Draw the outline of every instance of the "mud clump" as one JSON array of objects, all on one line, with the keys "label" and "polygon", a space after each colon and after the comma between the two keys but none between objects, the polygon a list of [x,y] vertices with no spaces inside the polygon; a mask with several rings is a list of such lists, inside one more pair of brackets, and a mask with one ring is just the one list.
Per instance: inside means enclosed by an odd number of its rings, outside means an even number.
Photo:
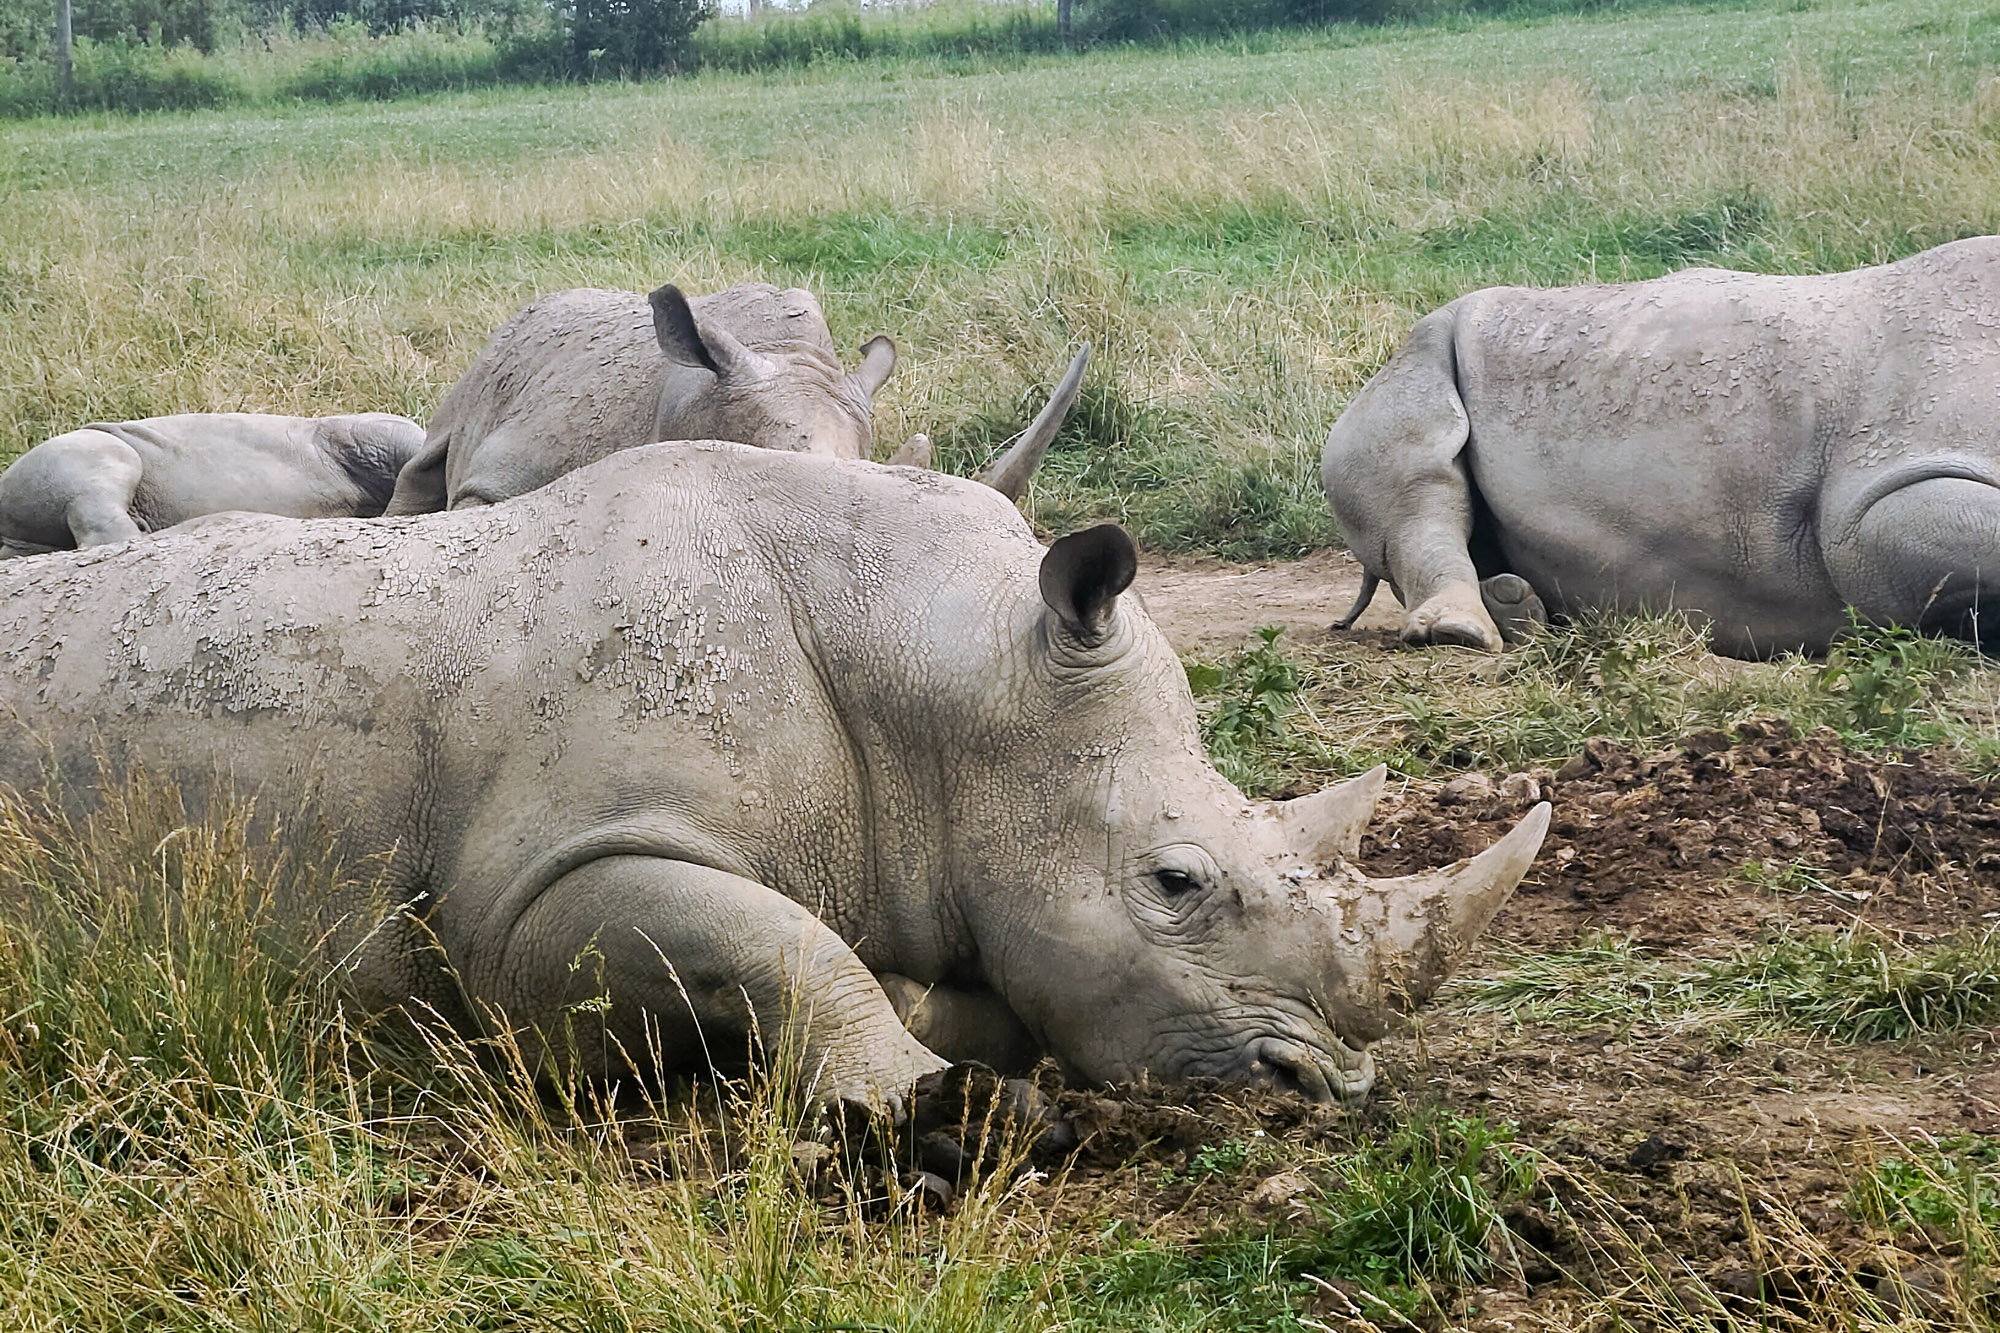
[{"label": "mud clump", "polygon": [[1781,721],[1745,723],[1734,736],[1712,731],[1693,734],[1671,749],[1641,755],[1614,741],[1593,738],[1568,764],[1481,785],[1455,779],[1435,789],[1415,787],[1375,822],[1363,844],[1362,862],[1373,875],[1406,873],[1480,851],[1504,832],[1533,792],[1555,805],[1550,833],[1534,869],[1495,926],[1497,936],[1525,946],[1561,945],[1594,928],[1633,932],[1650,947],[1677,947],[1767,923],[1775,898],[1796,899],[1782,916],[1832,924],[1864,919],[1878,928],[1927,935],[1976,923],[2000,903],[2000,792],[1920,751],[1854,754],[1829,730],[1801,736]]}]

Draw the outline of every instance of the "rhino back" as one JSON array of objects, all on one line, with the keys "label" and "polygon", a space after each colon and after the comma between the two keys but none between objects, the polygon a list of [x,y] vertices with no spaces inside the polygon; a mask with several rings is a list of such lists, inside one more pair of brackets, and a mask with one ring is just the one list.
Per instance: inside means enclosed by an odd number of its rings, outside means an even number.
[{"label": "rhino back", "polygon": [[[985,688],[988,678],[926,680],[981,638],[964,605],[966,587],[1031,588],[1038,548],[1010,506],[971,484],[734,446],[664,445],[621,454],[511,503],[397,521],[244,522],[148,544],[0,568],[0,708],[0,779],[31,783],[51,747],[72,780],[95,777],[97,751],[202,784],[211,773],[284,802],[324,800],[362,852],[396,848],[396,881],[450,897],[436,924],[446,948],[472,946],[565,869],[602,854],[674,855],[760,880],[810,906],[850,939],[871,938],[885,949],[926,928],[921,838],[930,773],[903,728],[936,746],[939,718],[911,716],[916,702]],[[871,899],[884,868],[892,861],[914,895],[890,904]],[[945,572],[943,592],[915,576]],[[926,636],[953,646],[926,654]]]},{"label": "rhino back", "polygon": [[141,459],[142,477],[132,502],[133,516],[143,529],[156,530],[202,515],[237,510],[301,518],[351,515],[363,499],[347,472],[317,446],[317,419],[254,413],[201,413],[90,425],[128,444]]},{"label": "rhino back", "polygon": [[[1816,625],[1840,606],[1820,554],[1819,533],[1872,481],[1928,466],[1967,437],[1942,429],[1958,400],[1989,401],[2000,382],[2000,362],[1990,335],[1969,336],[1970,309],[2000,296],[1991,247],[1969,242],[1966,250],[1853,273],[1797,278],[1693,270],[1644,283],[1553,290],[1495,289],[1465,297],[1455,305],[1457,376],[1470,424],[1469,465],[1509,566],[1564,604],[1682,605],[1760,623],[1776,638],[1793,620]],[[1936,313],[1944,290],[1958,291],[1953,317]]]}]

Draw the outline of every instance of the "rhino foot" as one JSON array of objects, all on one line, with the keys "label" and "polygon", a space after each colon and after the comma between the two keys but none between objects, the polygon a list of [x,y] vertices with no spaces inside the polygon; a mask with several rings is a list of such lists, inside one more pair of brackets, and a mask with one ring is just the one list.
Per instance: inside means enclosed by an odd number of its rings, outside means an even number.
[{"label": "rhino foot", "polygon": [[1549,618],[1544,603],[1524,578],[1510,573],[1503,573],[1484,580],[1479,585],[1483,604],[1507,646],[1519,645],[1547,626]]},{"label": "rhino foot", "polygon": [[1400,637],[1404,643],[1461,646],[1487,651],[1499,651],[1503,645],[1501,633],[1488,612],[1479,587],[1469,583],[1451,583],[1434,593],[1408,614]]},{"label": "rhino foot", "polygon": [[912,1104],[909,1145],[920,1167],[959,1184],[975,1173],[1006,1162],[1021,1167],[1028,1155],[1046,1157],[1067,1152],[1079,1142],[1076,1132],[1030,1078],[1004,1078],[982,1063],[966,1061],[926,1077],[917,1084]]}]

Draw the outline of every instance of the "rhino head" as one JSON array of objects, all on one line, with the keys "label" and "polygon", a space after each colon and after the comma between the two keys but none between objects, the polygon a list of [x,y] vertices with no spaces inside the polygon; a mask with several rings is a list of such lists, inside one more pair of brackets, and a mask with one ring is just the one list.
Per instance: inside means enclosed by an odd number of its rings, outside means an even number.
[{"label": "rhino head", "polygon": [[657,342],[668,362],[713,375],[712,391],[688,406],[675,425],[680,438],[721,438],[779,451],[815,453],[850,459],[868,459],[872,442],[872,398],[896,367],[897,353],[893,340],[880,334],[863,345],[860,368],[848,374],[829,352],[801,344],[778,359],[750,347],[718,324],[699,324],[682,290],[668,283],[649,294]]},{"label": "rhino head", "polygon": [[1289,1087],[1317,1100],[1363,1096],[1375,1079],[1368,1048],[1399,1015],[1430,996],[1509,896],[1536,854],[1549,821],[1546,803],[1482,855],[1431,874],[1370,880],[1349,864],[1383,784],[1384,769],[1286,803],[1249,801],[1206,760],[1184,671],[1162,634],[1124,593],[1137,569],[1133,546],[1112,524],[1057,540],[1040,564],[1040,606],[1025,596],[1010,628],[1013,665],[995,691],[984,755],[955,801],[961,912],[980,948],[979,972],[1037,1040],[1075,1075],[1093,1081],[1211,1077]]}]

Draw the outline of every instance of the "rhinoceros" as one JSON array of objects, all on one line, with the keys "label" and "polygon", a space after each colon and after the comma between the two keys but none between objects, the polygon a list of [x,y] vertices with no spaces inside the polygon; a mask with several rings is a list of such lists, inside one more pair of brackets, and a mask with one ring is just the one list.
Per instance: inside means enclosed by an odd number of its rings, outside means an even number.
[{"label": "rhinoceros", "polygon": [[1849,615],[1994,642],[2000,623],[1979,620],[2000,569],[2000,237],[1946,244],[1893,264],[1826,276],[1766,276],[1702,269],[1624,285],[1475,291],[1426,316],[1335,422],[1322,455],[1322,484],[1367,580],[1348,624],[1386,578],[1407,609],[1403,638],[1492,649],[1547,610],[1681,608],[1711,623],[1717,649],[1739,656],[1821,650],[1850,624]]},{"label": "rhinoceros", "polygon": [[[228,787],[281,809],[335,808],[354,852],[391,851],[386,900],[406,910],[362,923],[352,982],[372,1004],[424,1001],[468,1026],[495,1012],[544,1031],[588,1028],[550,1047],[561,1069],[620,1074],[645,1051],[675,1065],[742,1051],[752,1017],[765,1037],[792,1031],[821,1093],[881,1102],[943,1059],[901,1025],[884,980],[973,1052],[1026,1036],[1084,1079],[1207,1076],[1271,1080],[1319,1098],[1365,1093],[1374,1075],[1367,1049],[1398,1008],[1426,998],[1524,874],[1548,824],[1545,805],[1482,855],[1432,874],[1369,880],[1348,864],[1382,781],[1381,771],[1287,803],[1250,802],[1207,763],[1182,666],[1128,588],[1136,567],[1130,539],[1108,524],[1040,546],[1016,508],[991,488],[934,473],[708,442],[625,450],[512,502],[402,520],[289,523],[247,517],[191,537],[54,557],[35,570],[0,568],[0,778],[15,785],[135,769]],[[435,941],[463,991],[419,965]]]},{"label": "rhinoceros", "polygon": [[379,515],[390,497],[400,470],[423,445],[425,430],[409,419],[381,412],[309,418],[261,414],[227,413],[177,415],[113,423],[94,423],[35,445],[0,474],[0,559],[120,541],[210,514],[242,509],[299,518]]}]

